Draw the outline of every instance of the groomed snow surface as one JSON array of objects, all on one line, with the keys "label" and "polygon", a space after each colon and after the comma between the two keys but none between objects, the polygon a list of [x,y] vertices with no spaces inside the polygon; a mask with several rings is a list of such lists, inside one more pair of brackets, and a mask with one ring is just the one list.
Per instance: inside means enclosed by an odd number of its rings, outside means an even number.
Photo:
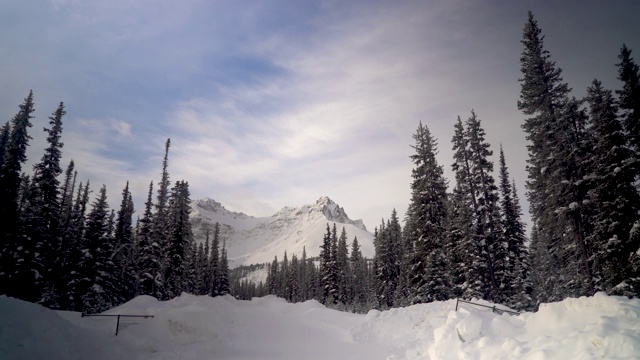
[{"label": "groomed snow surface", "polygon": [[456,313],[454,300],[381,311],[372,310],[367,315],[351,314],[328,309],[315,301],[293,304],[272,296],[242,302],[229,296],[214,298],[184,294],[178,298],[164,302],[143,295],[104,314],[147,314],[156,316],[150,319],[121,319],[119,335],[114,337],[116,318],[80,317],[79,313],[51,311],[40,306],[4,296],[0,297],[0,359],[232,359],[573,359],[640,359],[640,300],[607,296],[603,294],[542,305],[539,311],[515,316],[495,314],[489,310],[465,305]]}]

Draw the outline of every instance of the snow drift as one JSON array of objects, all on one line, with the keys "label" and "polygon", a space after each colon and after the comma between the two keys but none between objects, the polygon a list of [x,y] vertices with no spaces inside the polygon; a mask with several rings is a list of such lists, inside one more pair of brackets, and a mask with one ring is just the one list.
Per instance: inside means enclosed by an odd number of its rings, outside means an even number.
[{"label": "snow drift", "polygon": [[526,313],[515,316],[494,314],[490,310],[464,306],[455,312],[455,300],[381,311],[372,310],[366,315],[351,314],[328,309],[315,301],[293,304],[272,296],[242,302],[229,296],[214,298],[184,294],[178,298],[163,303],[147,296],[141,296],[123,305],[105,312],[112,314],[143,314],[156,315],[151,319],[121,319],[119,336],[114,336],[115,318],[81,318],[79,313],[51,311],[38,305],[0,296],[0,359],[310,359],[533,359],[635,359],[640,353],[640,300],[606,296],[602,294],[543,305],[537,313]]}]

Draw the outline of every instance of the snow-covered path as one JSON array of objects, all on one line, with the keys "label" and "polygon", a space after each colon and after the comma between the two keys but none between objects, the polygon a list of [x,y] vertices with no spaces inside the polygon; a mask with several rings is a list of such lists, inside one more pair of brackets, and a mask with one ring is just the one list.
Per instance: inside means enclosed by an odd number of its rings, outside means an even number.
[{"label": "snow-covered path", "polygon": [[114,337],[115,318],[81,318],[78,313],[52,311],[33,304],[0,296],[0,359],[262,359],[585,359],[638,359],[640,352],[640,301],[600,294],[588,298],[570,299],[557,303],[543,305],[537,313],[527,313],[517,316],[501,315],[467,306],[455,313],[455,300],[420,305],[380,312],[374,310],[365,315],[351,314],[328,309],[315,301],[293,304],[272,296],[246,301],[238,301],[229,296],[214,298],[185,294],[165,303],[144,295],[105,313],[116,314],[147,314],[156,316],[151,319],[121,319],[120,334]]}]

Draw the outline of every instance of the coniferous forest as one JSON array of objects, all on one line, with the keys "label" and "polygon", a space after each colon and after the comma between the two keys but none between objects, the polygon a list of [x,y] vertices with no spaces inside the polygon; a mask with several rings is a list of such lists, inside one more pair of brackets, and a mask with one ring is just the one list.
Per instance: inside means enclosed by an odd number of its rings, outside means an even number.
[{"label": "coniferous forest", "polygon": [[[129,184],[125,184],[119,209],[108,209],[106,186],[93,191],[88,180],[78,179],[73,160],[62,169],[64,103],[49,116],[49,127],[44,129],[47,146],[41,159],[30,169],[25,168],[34,108],[34,93],[29,93],[14,118],[3,126],[0,135],[0,293],[53,308],[94,313],[103,311],[140,295],[150,295],[166,301],[184,292],[214,296],[228,294],[244,299],[273,293],[293,302],[315,299],[330,307],[360,312],[456,298],[484,299],[520,310],[535,310],[539,304],[603,291],[615,295],[640,296],[640,70],[625,44],[611,64],[617,68],[620,89],[608,90],[595,78],[582,99],[576,98],[544,45],[544,35],[530,12],[522,36],[520,95],[517,107],[523,114],[528,153],[526,194],[533,223],[527,234],[518,193],[507,164],[509,158],[500,147],[488,143],[481,119],[482,108],[451,121],[453,158],[450,164],[439,164],[436,158],[442,143],[433,137],[428,127],[420,123],[413,136],[410,158],[413,163],[410,204],[402,221],[395,210],[374,231],[375,258],[363,258],[357,238],[349,239],[346,231],[328,223],[318,258],[284,254],[281,261],[229,270],[225,244],[218,225],[204,229],[204,243],[196,244],[189,220],[190,198],[188,181],[169,182],[169,139],[166,143],[159,183],[151,182],[142,215],[135,215]],[[252,283],[244,275],[262,267],[267,273],[266,282]],[[455,179],[445,179],[443,166],[451,166]]]}]

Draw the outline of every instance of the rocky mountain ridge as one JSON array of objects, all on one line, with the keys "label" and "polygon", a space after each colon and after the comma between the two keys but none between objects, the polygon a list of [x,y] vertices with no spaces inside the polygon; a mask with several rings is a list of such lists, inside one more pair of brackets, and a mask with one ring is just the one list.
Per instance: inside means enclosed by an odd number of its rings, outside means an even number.
[{"label": "rocky mountain ridge", "polygon": [[281,258],[286,250],[290,258],[294,253],[301,257],[304,248],[308,256],[318,256],[327,224],[331,226],[335,223],[339,233],[344,226],[348,236],[348,243],[352,242],[354,237],[358,238],[364,256],[373,257],[373,234],[367,231],[362,220],[351,220],[343,208],[326,196],[322,196],[313,204],[294,207],[286,206],[270,217],[255,217],[239,212],[230,211],[217,201],[207,198],[191,201],[191,219],[195,237],[198,242],[204,241],[205,228],[212,228],[216,222],[220,224],[221,240],[225,241],[231,266],[245,265],[272,261],[275,255]]}]

